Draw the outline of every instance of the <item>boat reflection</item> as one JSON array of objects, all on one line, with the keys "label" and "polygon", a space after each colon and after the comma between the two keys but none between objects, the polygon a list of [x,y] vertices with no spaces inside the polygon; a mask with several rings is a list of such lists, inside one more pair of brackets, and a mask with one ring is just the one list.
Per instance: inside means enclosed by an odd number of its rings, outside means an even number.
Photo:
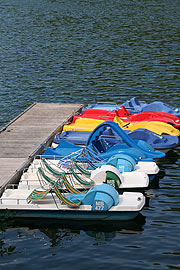
[{"label": "boat reflection", "polygon": [[163,167],[164,164],[176,164],[180,156],[179,153],[180,155],[179,150],[179,148],[175,148],[177,149],[171,149],[166,155],[166,156],[160,159],[159,158],[158,165],[161,167]]},{"label": "boat reflection", "polygon": [[144,230],[143,227],[146,219],[140,212],[137,217],[130,221],[81,221],[75,220],[77,221],[56,220],[46,219],[48,220],[40,219],[14,219],[8,224],[11,226],[7,229],[13,228],[17,228],[24,231],[31,233],[39,231],[46,235],[50,239],[51,246],[55,246],[59,244],[64,238],[68,237],[69,238],[73,238],[82,231],[83,231],[89,236],[99,241],[106,241],[111,239],[117,236],[117,234],[139,234]]}]

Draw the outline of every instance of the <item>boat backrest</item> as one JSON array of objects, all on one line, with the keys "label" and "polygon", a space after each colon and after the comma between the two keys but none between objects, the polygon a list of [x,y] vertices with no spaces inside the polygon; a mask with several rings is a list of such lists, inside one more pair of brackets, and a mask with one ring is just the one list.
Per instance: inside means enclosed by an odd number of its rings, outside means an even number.
[{"label": "boat backrest", "polygon": [[84,169],[83,167],[78,164],[74,158],[71,159],[76,168],[77,169],[83,174],[87,175],[88,176],[92,175],[91,174],[88,170]]},{"label": "boat backrest", "polygon": [[65,204],[71,207],[76,207],[80,206],[81,202],[81,200],[76,201],[78,202],[73,202],[63,195],[59,189],[57,185],[56,185],[54,189],[54,191],[57,197]]},{"label": "boat backrest", "polygon": [[77,174],[75,172],[71,166],[69,169],[72,174],[77,181],[83,185],[88,186],[89,186],[89,187],[94,185],[94,182],[92,180],[88,181],[82,178]]},{"label": "boat backrest", "polygon": [[27,198],[27,200],[31,200],[31,201],[43,199],[52,189],[53,188],[50,188],[46,190],[41,191],[43,190],[40,190],[34,189]]},{"label": "boat backrest", "polygon": [[49,171],[53,174],[60,177],[64,174],[63,170],[62,172],[58,171],[53,168],[52,167],[49,163],[48,165],[48,161],[47,163],[46,158],[45,160],[43,157],[42,162]]}]

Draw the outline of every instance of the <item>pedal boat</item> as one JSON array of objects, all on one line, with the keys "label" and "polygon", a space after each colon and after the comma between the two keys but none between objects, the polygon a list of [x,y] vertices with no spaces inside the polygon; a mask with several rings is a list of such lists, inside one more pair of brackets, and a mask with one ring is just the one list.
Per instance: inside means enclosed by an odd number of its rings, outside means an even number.
[{"label": "pedal boat", "polygon": [[146,122],[155,121],[162,122],[170,124],[176,128],[180,128],[180,119],[176,116],[169,113],[161,112],[147,111],[139,113],[132,113],[129,111],[123,106],[121,106],[118,110],[108,111],[109,110],[91,109],[87,109],[83,111],[83,113],[73,116],[73,123],[77,120],[75,119],[84,118],[89,118],[103,120],[109,120],[113,121],[114,117],[116,116],[118,117],[126,123],[133,123]]},{"label": "pedal boat", "polygon": [[[48,185],[48,183],[53,184],[59,179],[65,177],[66,182],[67,185],[71,185],[73,189],[84,190],[90,189],[93,185],[107,184],[111,185],[118,190],[134,191],[141,190],[148,188],[149,184],[149,179],[148,175],[144,172],[134,170],[134,162],[127,157],[122,159],[119,155],[117,160],[113,163],[109,161],[108,163],[92,169],[88,169],[87,164],[81,163],[74,159],[70,160],[68,166],[59,166],[57,162],[53,162],[53,160],[39,159],[35,159],[28,169],[23,174],[20,179],[19,183],[19,187],[31,189],[40,186]],[[118,167],[123,167],[122,172]],[[115,166],[115,162],[118,162],[118,166]],[[66,187],[64,184],[63,188],[66,189]]]},{"label": "pedal boat", "polygon": [[134,97],[121,104],[111,103],[103,103],[89,104],[83,111],[87,109],[97,109],[113,111],[113,110],[117,110],[122,106],[123,106],[131,112],[134,113],[139,113],[145,111],[165,112],[168,113],[172,114],[178,117],[180,117],[180,109],[179,107],[171,106],[170,105],[160,101],[155,101],[148,104],[149,103],[144,102],[140,102],[137,97]]},{"label": "pedal boat", "polygon": [[[127,130],[125,131],[131,139],[136,141],[140,140],[144,141],[149,144],[156,150],[162,151],[162,152],[166,153],[170,150],[176,148],[179,144],[179,139],[177,136],[165,135],[160,135],[146,129],[136,129],[138,130],[131,131]],[[80,131],[68,130],[70,131],[65,131],[61,133],[59,133],[54,137],[53,141],[54,149],[59,144],[61,139],[64,139],[73,144],[81,145],[85,146],[89,137],[91,133],[91,131]],[[122,139],[114,132],[111,129],[104,131],[100,136],[101,139],[105,140],[108,144],[113,145],[120,143],[122,143]]]},{"label": "pedal boat", "polygon": [[62,193],[57,185],[52,190],[34,189],[36,190],[21,189],[6,189],[3,193],[0,199],[0,216],[6,216],[7,214],[15,218],[34,218],[64,220],[103,220],[103,222],[117,220],[122,221],[133,220],[143,208],[145,204],[145,198],[142,193],[130,192],[124,192],[123,194],[119,194],[112,186],[106,184],[94,186],[85,194]]},{"label": "pedal boat", "polygon": [[[106,159],[110,158],[111,156],[115,154],[124,152],[128,153],[134,157],[140,159],[146,159],[151,158],[151,160],[154,158],[161,158],[165,156],[165,154],[159,151],[155,150],[148,144],[141,140],[136,143],[135,141],[131,140],[128,136],[118,125],[118,124],[112,121],[103,122],[95,128],[89,137],[85,147],[89,148],[93,148],[96,153],[103,158]],[[51,156],[56,155],[62,157],[70,155],[70,154],[79,150],[83,149],[85,148],[77,145],[73,145],[69,143],[63,139],[59,145],[54,149],[48,146],[43,155],[45,158],[50,155]],[[106,128],[110,128],[113,130],[122,138],[123,142],[122,144],[118,144],[111,147],[103,141],[98,138]]]},{"label": "pedal boat", "polygon": [[[154,149],[151,149],[150,145],[144,144],[146,142],[139,141],[139,145],[135,144],[132,140],[128,138],[127,134],[115,123],[111,121],[106,121],[99,125],[91,134],[87,142],[86,147],[82,147],[78,145],[72,144],[67,141],[63,139],[61,140],[59,145],[55,148],[47,147],[43,153],[42,157],[47,159],[62,159],[68,156],[73,157],[78,156],[79,160],[85,154],[91,159],[93,154],[93,159],[99,160],[99,163],[104,162],[108,162],[108,159],[114,155],[119,154],[125,154],[129,156],[129,158],[134,159],[136,166],[136,170],[142,171],[146,173],[151,176],[151,180],[159,171],[158,165],[154,162],[153,158],[163,157],[165,154],[158,151],[154,151]],[[114,129],[123,139],[127,144],[119,144],[109,147],[103,143],[103,140],[98,140],[99,137],[106,127]]]},{"label": "pedal boat", "polygon": [[[120,118],[116,116],[113,120],[116,123],[124,130],[128,130],[133,131],[141,128],[143,129],[147,129],[151,131],[160,135],[169,134],[167,135],[176,136],[180,136],[180,131],[172,126],[172,125],[162,122],[154,121],[147,122],[133,123],[127,123],[123,122]],[[75,121],[75,123],[72,123],[64,125],[63,130],[64,131],[72,130],[81,131],[93,131],[97,126],[105,121],[106,120],[101,120],[89,118],[80,118]]]},{"label": "pedal boat", "polygon": [[159,101],[155,101],[148,104],[149,103],[144,102],[140,102],[137,97],[134,97],[127,101],[121,105],[124,106],[129,110],[132,112],[138,113],[147,111],[164,112],[172,114],[178,117],[180,117],[180,108],[171,106],[163,102]]}]

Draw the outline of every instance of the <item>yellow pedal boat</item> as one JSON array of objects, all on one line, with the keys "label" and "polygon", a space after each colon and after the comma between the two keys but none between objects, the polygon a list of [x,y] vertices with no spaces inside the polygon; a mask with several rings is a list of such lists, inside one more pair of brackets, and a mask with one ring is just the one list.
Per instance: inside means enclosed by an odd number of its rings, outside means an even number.
[{"label": "yellow pedal boat", "polygon": [[[158,121],[142,122],[136,123],[127,123],[123,122],[120,118],[116,116],[114,119],[114,122],[118,123],[119,126],[124,130],[130,130],[132,131],[140,128],[147,129],[160,135],[165,134],[171,135],[174,136],[180,136],[180,131],[172,126],[172,125],[162,122]],[[106,120],[101,120],[89,118],[78,118],[80,119],[76,119],[75,123],[68,124],[63,126],[63,131],[73,130],[80,131],[92,131],[100,124]]]}]

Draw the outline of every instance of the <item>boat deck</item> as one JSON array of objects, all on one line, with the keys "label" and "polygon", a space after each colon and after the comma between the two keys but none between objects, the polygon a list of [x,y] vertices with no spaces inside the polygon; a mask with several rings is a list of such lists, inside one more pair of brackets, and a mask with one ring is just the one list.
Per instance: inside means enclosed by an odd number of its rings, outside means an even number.
[{"label": "boat deck", "polygon": [[82,108],[82,104],[72,104],[50,103],[35,103],[5,126],[0,132],[0,194],[6,185],[10,183],[15,183],[22,173],[24,169],[29,165],[35,155],[41,154],[45,146],[49,146],[53,138],[57,131],[61,129],[66,121],[71,118],[73,114]]}]

